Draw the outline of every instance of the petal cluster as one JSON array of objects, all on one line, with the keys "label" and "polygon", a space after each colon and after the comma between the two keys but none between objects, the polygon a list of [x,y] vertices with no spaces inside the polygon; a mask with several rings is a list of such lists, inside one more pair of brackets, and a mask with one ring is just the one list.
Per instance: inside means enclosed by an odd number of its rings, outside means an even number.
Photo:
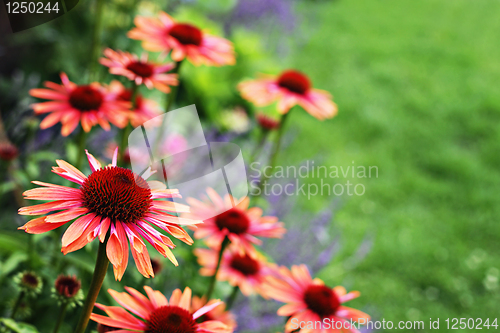
[{"label": "petal cluster", "polygon": [[80,123],[85,132],[89,132],[93,126],[98,125],[107,131],[110,130],[110,123],[122,129],[127,123],[127,114],[131,105],[129,102],[117,100],[113,94],[110,94],[107,88],[96,82],[89,85],[78,85],[70,81],[65,73],[60,74],[62,85],[47,81],[44,84],[46,88],[38,88],[30,90],[30,96],[48,100],[50,101],[33,104],[33,109],[36,114],[48,114],[40,124],[40,128],[45,129],[53,126],[59,122],[62,124],[61,134],[66,137],[73,132]]},{"label": "petal cluster", "polygon": [[[62,252],[66,254],[80,249],[97,237],[103,243],[108,235],[107,248],[107,256],[113,266],[116,280],[121,280],[128,263],[129,247],[139,272],[146,277],[155,276],[145,241],[151,244],[157,251],[177,266],[177,262],[171,250],[175,247],[171,239],[156,229],[162,230],[190,245],[194,242],[181,225],[193,225],[202,222],[178,217],[173,214],[189,211],[189,207],[160,199],[179,197],[178,191],[173,189],[165,189],[164,185],[157,182],[148,183],[141,177],[134,175],[128,170],[116,166],[117,152],[116,150],[112,164],[103,168],[98,160],[87,152],[88,159],[92,174],[88,177],[69,163],[61,160],[56,161],[58,166],[53,168],[54,173],[77,184],[79,189],[36,181],[32,183],[42,186],[25,192],[24,197],[29,200],[45,200],[51,202],[20,208],[19,214],[32,216],[43,215],[28,222],[20,228],[31,234],[43,233],[57,228],[72,221],[62,238]],[[134,202],[145,195],[149,201],[138,208]],[[139,189],[138,184],[144,186]],[[99,186],[92,184],[91,180]],[[102,195],[112,193],[114,195]]]},{"label": "petal cluster", "polygon": [[224,38],[213,36],[190,24],[175,22],[173,18],[164,12],[160,12],[159,17],[143,17],[139,16],[134,19],[136,27],[129,31],[128,36],[133,39],[141,40],[143,48],[149,51],[167,53],[172,51],[171,57],[174,61],[179,62],[186,58],[195,65],[221,66],[235,64],[235,57],[232,43]]}]

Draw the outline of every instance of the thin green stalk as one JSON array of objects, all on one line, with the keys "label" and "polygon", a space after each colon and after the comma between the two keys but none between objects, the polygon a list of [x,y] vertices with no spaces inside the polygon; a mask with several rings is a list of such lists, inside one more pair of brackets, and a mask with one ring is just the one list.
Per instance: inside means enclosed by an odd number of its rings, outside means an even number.
[{"label": "thin green stalk", "polygon": [[260,137],[258,143],[254,148],[253,152],[251,153],[250,160],[251,163],[254,162],[261,151],[270,132],[269,130],[262,128],[260,131]]},{"label": "thin green stalk", "polygon": [[24,299],[25,293],[24,291],[21,291],[19,295],[13,308],[13,309],[12,313],[11,318],[14,319],[17,312],[18,311],[23,299]]},{"label": "thin green stalk", "polygon": [[90,62],[89,69],[90,67],[89,81],[91,82],[96,80],[97,76],[97,70],[98,60],[100,52],[100,36],[102,24],[103,8],[104,4],[104,0],[95,0],[95,7],[94,18],[95,16],[94,27],[92,37],[90,57]]},{"label": "thin green stalk", "polygon": [[226,301],[226,311],[229,311],[232,307],[238,295],[239,289],[239,287],[238,286],[234,286],[232,291]]},{"label": "thin green stalk", "polygon": [[[171,89],[170,94],[167,94],[166,102],[165,107],[165,112],[166,112],[170,111],[177,97],[178,89],[180,85],[180,81],[179,79],[179,84],[176,86],[172,86]],[[171,74],[179,74],[180,69],[182,62],[183,61],[175,62],[175,66],[172,71]]]},{"label": "thin green stalk", "polygon": [[55,327],[53,332],[56,333],[58,333],[59,330],[61,325],[64,320],[66,312],[68,306],[68,302],[66,300],[61,306],[61,307],[58,319]]},{"label": "thin green stalk", "polygon": [[94,271],[91,283],[82,311],[80,318],[74,333],[84,333],[89,321],[90,316],[107,272],[107,270],[109,263],[106,252],[106,246],[109,236],[109,232],[106,239],[103,243],[99,243],[99,247]]},{"label": "thin green stalk", "polygon": [[271,177],[276,164],[277,158],[279,154],[281,147],[281,143],[284,132],[285,123],[287,118],[291,111],[290,111],[281,116],[280,123],[280,127],[279,127],[276,139],[270,159],[270,170],[267,174],[263,172],[259,184],[259,191],[256,196],[259,197],[263,192],[264,187],[267,182]]},{"label": "thin green stalk", "polygon": [[[175,101],[177,97],[178,89],[181,83],[179,78],[178,86],[172,86],[171,89],[170,94],[165,94],[166,98],[165,111],[166,112],[170,111],[173,106]],[[163,131],[164,125],[165,117],[162,117],[162,122],[160,126],[160,131],[159,131],[154,143],[153,150],[153,151],[158,153],[161,142],[163,135],[161,135],[161,131]],[[175,63],[175,67],[173,69],[171,73],[174,74],[179,74],[181,65],[182,64],[182,60],[180,61]]]},{"label": "thin green stalk", "polygon": [[[124,128],[120,130],[119,137],[120,137],[119,141],[119,147],[118,145],[119,151],[118,155],[119,165],[125,167],[126,167],[125,154],[126,149],[127,145],[127,140],[130,133],[132,129],[130,124],[127,124]],[[132,104],[132,110],[135,110],[136,106],[136,100],[138,92],[138,86],[134,81],[131,90],[131,96],[130,100]]]},{"label": "thin green stalk", "polygon": [[77,146],[78,148],[77,153],[77,157],[76,162],[74,166],[78,169],[80,170],[82,167],[85,146],[88,133],[83,130],[83,128],[81,128],[81,130],[77,138]]},{"label": "thin green stalk", "polygon": [[220,248],[219,253],[218,260],[215,272],[211,279],[208,290],[206,294],[206,299],[209,300],[215,288],[216,281],[216,277],[219,270],[223,255],[224,251],[229,243],[231,242],[229,240],[226,236],[223,241]]}]

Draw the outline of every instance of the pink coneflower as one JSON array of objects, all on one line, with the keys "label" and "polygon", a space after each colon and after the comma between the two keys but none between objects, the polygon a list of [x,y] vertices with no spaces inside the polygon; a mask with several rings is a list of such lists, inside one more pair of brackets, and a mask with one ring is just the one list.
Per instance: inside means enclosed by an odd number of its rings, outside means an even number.
[{"label": "pink coneflower", "polygon": [[279,222],[277,217],[271,216],[262,216],[263,212],[261,208],[256,207],[248,208],[250,199],[247,197],[234,207],[232,198],[228,194],[223,200],[215,190],[208,188],[207,192],[209,200],[204,202],[191,198],[186,199],[191,208],[191,212],[188,216],[197,219],[202,219],[207,216],[215,216],[204,220],[204,223],[197,226],[194,233],[195,238],[200,239],[205,239],[209,247],[219,248],[226,237],[230,240],[233,245],[240,249],[241,253],[246,252],[253,256],[254,249],[252,244],[260,245],[262,241],[255,237],[281,238],[286,231],[282,222]]},{"label": "pink coneflower", "polygon": [[77,295],[81,288],[81,284],[80,280],[75,277],[77,276],[64,275],[60,275],[55,282],[55,289],[58,294],[63,297],[68,298],[73,298]]},{"label": "pink coneflower", "polygon": [[[110,294],[123,308],[115,306],[107,306],[96,303],[96,307],[106,312],[109,317],[92,313],[91,319],[101,324],[113,327],[120,328],[119,332],[123,333],[132,331],[136,332],[153,333],[161,333],[165,332],[174,333],[231,333],[233,330],[221,322],[215,320],[205,321],[199,324],[196,320],[223,303],[219,301],[212,302],[196,311],[192,311],[191,302],[191,289],[187,286],[183,292],[179,289],[174,290],[169,300],[160,292],[154,290],[147,286],[144,286],[147,296],[132,288],[126,287],[127,292],[119,293],[111,289],[107,290]],[[134,317],[131,313],[141,318]]]},{"label": "pink coneflower", "polygon": [[[235,317],[230,311],[226,311],[226,304],[222,303],[206,313],[197,320],[197,322],[203,322],[215,320],[215,321],[219,321],[226,325],[230,330],[235,330],[237,326],[237,321],[236,323]],[[205,306],[210,306],[219,301],[215,300],[211,300],[208,304],[205,297],[199,298],[201,297],[194,296],[192,299],[192,303],[191,312],[195,312],[204,307]]]},{"label": "pink coneflower", "polygon": [[[359,297],[359,292],[355,291],[347,293],[344,287],[339,286],[332,289],[324,285],[323,281],[319,279],[312,279],[308,270],[304,264],[299,266],[292,266],[291,270],[285,267],[279,269],[280,277],[272,276],[268,276],[263,288],[269,297],[281,302],[287,303],[278,310],[278,315],[288,317],[285,332],[290,332],[294,331],[293,319],[299,322],[316,322],[321,321],[326,318],[330,319],[330,323],[335,327],[335,323],[339,321],[343,323],[343,332],[358,332],[355,327],[349,325],[350,320],[357,321],[362,318],[368,320],[370,317],[366,314],[356,309],[343,306],[342,304],[355,298]],[[301,330],[301,332],[318,333],[324,333],[326,330],[319,328]]]},{"label": "pink coneflower", "polygon": [[19,152],[17,148],[11,143],[7,141],[3,141],[5,142],[0,142],[0,159],[7,161],[9,161],[13,160],[18,156]]},{"label": "pink coneflower", "polygon": [[208,34],[191,24],[175,22],[172,17],[161,11],[158,18],[145,17],[137,16],[134,21],[137,27],[133,28],[128,34],[129,38],[141,40],[144,49],[155,52],[169,53],[172,49],[171,58],[178,62],[186,58],[195,65],[201,65],[203,64],[211,66],[235,65],[235,58],[232,43],[224,38],[213,36]]},{"label": "pink coneflower", "polygon": [[145,182],[152,172],[147,172],[141,177],[134,174],[130,170],[116,166],[117,154],[116,149],[112,164],[103,168],[93,155],[86,152],[92,173],[88,177],[73,166],[62,160],[57,160],[58,167],[53,167],[53,172],[79,185],[79,189],[36,181],[32,182],[43,187],[29,190],[24,193],[26,199],[35,200],[48,200],[52,202],[20,208],[19,215],[34,215],[51,214],[33,219],[20,228],[29,233],[36,234],[47,232],[76,219],[68,228],[62,238],[62,250],[64,254],[78,250],[97,237],[104,242],[109,229],[110,235],[107,244],[107,256],[113,266],[116,280],[121,280],[128,263],[129,241],[131,251],[139,272],[146,277],[154,275],[148,251],[142,237],[165,257],[167,257],[177,266],[177,262],[170,249],[175,247],[171,240],[151,226],[152,224],[188,244],[193,244],[192,238],[180,226],[202,222],[175,217],[170,213],[189,212],[189,207],[157,199],[180,197],[177,190],[167,189],[159,182]]},{"label": "pink coneflower", "polygon": [[[140,94],[137,93],[135,97],[135,101],[133,109],[129,112],[127,114],[131,124],[133,127],[137,127],[141,125],[145,122],[161,114],[162,112],[158,104],[153,100],[145,98]],[[131,102],[133,93],[131,89],[126,89],[118,80],[113,80],[109,86],[110,93],[114,95],[116,99],[120,101]]]},{"label": "pink coneflower", "polygon": [[45,102],[33,104],[33,108],[36,114],[50,113],[41,123],[39,128],[46,129],[61,121],[62,125],[61,135],[67,136],[75,130],[80,122],[84,132],[89,132],[93,126],[99,125],[106,130],[110,129],[109,121],[116,126],[122,128],[127,124],[127,112],[130,107],[130,103],[116,100],[113,95],[108,93],[107,89],[96,82],[86,85],[77,85],[69,80],[65,73],[60,74],[62,85],[47,81],[43,84],[50,89],[30,89],[30,95],[34,97],[50,100],[49,102]]},{"label": "pink coneflower", "polygon": [[260,126],[261,127],[265,130],[269,130],[268,131],[277,129],[280,125],[280,121],[276,119],[264,114],[265,113],[258,112],[256,116],[257,121]]},{"label": "pink coneflower", "polygon": [[[246,296],[256,292],[267,298],[265,294],[262,292],[261,287],[268,275],[273,274],[276,265],[268,263],[264,256],[258,253],[252,257],[246,253],[242,254],[232,246],[224,252],[219,269],[217,273],[217,280],[222,281],[226,281],[233,286],[238,286],[242,293]],[[214,276],[216,269],[220,250],[199,248],[194,250],[194,254],[197,256],[198,262],[202,267],[199,273],[204,276]]]},{"label": "pink coneflower", "polygon": [[277,77],[267,75],[255,80],[241,82],[238,86],[242,97],[260,107],[268,105],[278,100],[278,111],[282,114],[286,114],[294,105],[299,105],[313,116],[320,120],[334,117],[337,113],[337,107],[329,93],[325,91],[312,88],[310,80],[305,74],[295,70],[288,70],[283,72]]},{"label": "pink coneflower", "polygon": [[99,60],[101,64],[110,68],[109,70],[111,74],[120,75],[124,76],[133,81],[138,85],[144,84],[150,89],[155,88],[162,92],[167,93],[171,92],[170,86],[174,86],[178,85],[177,74],[169,74],[165,73],[175,68],[175,63],[158,64],[148,61],[147,53],[143,54],[140,59],[137,55],[132,54],[128,52],[116,51],[108,48],[104,51],[104,55],[108,58],[103,57]]}]

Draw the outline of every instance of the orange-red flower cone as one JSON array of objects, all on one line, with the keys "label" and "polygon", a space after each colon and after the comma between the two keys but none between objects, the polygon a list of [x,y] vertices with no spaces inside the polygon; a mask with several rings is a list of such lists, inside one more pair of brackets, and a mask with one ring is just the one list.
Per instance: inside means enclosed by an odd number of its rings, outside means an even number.
[{"label": "orange-red flower cone", "polygon": [[[354,291],[347,293],[344,287],[339,286],[332,289],[324,285],[323,281],[316,279],[313,280],[306,266],[301,264],[300,266],[292,266],[291,270],[285,267],[279,268],[279,276],[268,276],[263,288],[269,297],[281,302],[287,303],[278,310],[278,315],[282,316],[289,317],[286,325],[285,332],[293,332],[296,328],[296,323],[304,322],[306,324],[310,322],[319,322],[326,318],[330,320],[330,324],[336,327],[336,322],[342,322],[342,332],[349,332],[356,333],[359,331],[349,323],[351,319],[355,322],[362,318],[368,320],[370,316],[356,309],[343,306],[344,303],[358,297],[360,292]],[[316,328],[304,330],[310,333],[325,333],[324,328],[316,327]],[[295,324],[291,321],[294,320]]]},{"label": "orange-red flower cone", "polygon": [[299,105],[311,115],[320,120],[334,117],[337,113],[337,105],[332,101],[332,97],[328,92],[321,90],[312,88],[310,80],[305,74],[295,70],[288,70],[281,73],[278,77],[267,75],[263,75],[258,79],[241,82],[238,86],[242,97],[259,107],[265,106],[277,101],[278,103],[278,112],[285,115],[294,105]]},{"label": "orange-red flower cone", "polygon": [[176,217],[172,213],[188,212],[190,207],[159,199],[176,197],[180,196],[177,190],[167,188],[160,182],[145,182],[151,172],[147,172],[141,177],[133,174],[130,170],[116,166],[117,150],[115,150],[112,164],[104,167],[92,155],[86,152],[92,173],[87,176],[70,164],[62,160],[57,160],[58,167],[53,167],[54,173],[79,185],[79,189],[36,181],[32,183],[42,186],[25,192],[25,198],[29,200],[46,200],[51,202],[20,208],[19,215],[45,215],[34,219],[19,228],[33,234],[40,234],[57,228],[72,221],[62,238],[62,252],[66,254],[78,250],[97,237],[103,243],[109,230],[110,235],[107,244],[107,256],[113,266],[116,280],[121,280],[128,263],[129,246],[139,272],[146,277],[155,276],[144,239],[152,245],[159,253],[168,258],[177,266],[177,262],[171,250],[176,247],[169,238],[151,226],[155,226],[188,244],[192,244],[192,239],[180,225],[196,224],[202,222]]},{"label": "orange-red flower cone", "polygon": [[172,51],[171,57],[174,61],[179,62],[186,58],[195,65],[205,65],[214,66],[233,65],[235,62],[234,50],[231,42],[223,38],[211,35],[190,24],[175,22],[173,18],[164,12],[161,12],[157,18],[137,16],[134,21],[136,26],[128,33],[128,37],[134,39],[141,40],[143,48],[149,51],[167,53]]},{"label": "orange-red flower cone", "polygon": [[[183,293],[180,289],[175,289],[169,300],[160,292],[154,290],[147,286],[144,286],[147,296],[132,288],[126,287],[127,292],[120,293],[110,289],[108,291],[111,295],[121,307],[96,304],[96,307],[106,312],[107,316],[92,313],[91,319],[103,325],[119,328],[116,332],[123,333],[132,331],[136,332],[153,333],[169,332],[190,333],[230,333],[234,330],[220,321],[214,320],[204,321],[198,324],[197,319],[224,303],[217,300],[209,302],[208,304],[196,310],[194,310],[191,304],[191,289],[186,287]],[[132,313],[140,318],[135,317]]]},{"label": "orange-red flower cone", "polygon": [[38,98],[50,100],[51,101],[33,104],[33,109],[36,114],[48,114],[40,124],[40,129],[45,129],[53,126],[60,121],[62,125],[61,134],[66,137],[73,132],[80,123],[85,132],[89,132],[93,126],[99,125],[105,130],[110,130],[110,122],[119,128],[123,128],[127,123],[127,113],[130,107],[130,103],[124,101],[116,100],[113,95],[109,93],[107,89],[96,82],[89,85],[77,85],[69,80],[65,73],[61,73],[61,77],[62,85],[47,81],[44,83],[47,89],[43,88],[30,89],[30,95]]}]

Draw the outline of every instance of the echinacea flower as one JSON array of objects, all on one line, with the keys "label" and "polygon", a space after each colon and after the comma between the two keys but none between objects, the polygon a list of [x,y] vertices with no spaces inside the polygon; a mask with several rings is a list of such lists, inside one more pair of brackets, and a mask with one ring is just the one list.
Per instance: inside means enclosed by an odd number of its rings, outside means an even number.
[{"label": "echinacea flower", "polygon": [[[236,323],[235,317],[230,311],[226,311],[226,306],[223,302],[211,310],[207,312],[202,316],[198,318],[197,322],[204,322],[213,320],[222,322],[224,324],[231,330],[235,330],[237,326],[237,321]],[[215,300],[211,300],[207,304],[206,297],[202,297],[194,296],[192,299],[192,303],[191,312],[195,312],[204,307],[205,306],[210,306],[219,301]]]},{"label": "echinacea flower", "polygon": [[34,272],[30,271],[26,271],[19,273],[15,276],[13,280],[18,286],[22,292],[29,296],[34,296],[40,293],[42,289],[43,285],[42,279]]},{"label": "echinacea flower", "polygon": [[[107,306],[96,303],[96,307],[106,312],[109,317],[93,313],[90,318],[99,323],[107,326],[119,328],[119,332],[124,333],[132,331],[136,332],[153,333],[161,333],[165,332],[174,333],[230,333],[234,331],[221,322],[214,320],[206,321],[199,323],[196,320],[223,303],[219,301],[212,302],[208,305],[202,307],[195,311],[192,310],[191,301],[191,289],[187,286],[183,292],[179,289],[174,290],[169,300],[160,292],[154,290],[148,286],[144,286],[147,296],[132,288],[126,287],[127,292],[120,293],[110,289],[108,291],[113,298],[123,307],[111,306]],[[132,315],[131,313],[135,314],[138,318]]]},{"label": "echinacea flower", "polygon": [[178,85],[177,73],[166,74],[176,66],[172,63],[158,64],[149,61],[146,53],[143,54],[140,59],[137,55],[129,53],[129,52],[117,51],[107,48],[104,52],[105,57],[100,59],[100,64],[109,67],[110,74],[121,75],[126,77],[137,85],[143,84],[150,89],[155,88],[164,93],[170,93],[170,86],[174,86]]},{"label": "echinacea flower", "polygon": [[[246,253],[242,254],[232,245],[224,252],[216,278],[220,281],[226,281],[233,286],[238,286],[242,293],[246,296],[256,292],[267,298],[265,294],[261,291],[261,287],[268,275],[272,275],[275,270],[275,265],[267,262],[264,256],[258,253],[252,257]],[[213,276],[216,271],[218,260],[220,250],[198,248],[193,251],[197,257],[198,263],[202,266],[199,273],[203,276]]]},{"label": "echinacea flower", "polygon": [[62,126],[61,134],[66,137],[75,130],[80,122],[84,132],[89,132],[93,126],[99,125],[106,131],[110,130],[109,122],[122,129],[127,123],[127,119],[126,114],[130,107],[130,102],[116,100],[113,95],[109,94],[106,88],[95,82],[88,85],[77,85],[69,80],[65,73],[60,74],[62,85],[47,81],[43,84],[49,89],[38,88],[30,90],[30,95],[38,98],[50,100],[51,101],[33,104],[33,109],[36,114],[42,114],[49,113],[40,124],[40,129],[45,129],[55,125],[56,123],[61,122]]},{"label": "echinacea flower", "polygon": [[60,275],[56,280],[54,285],[57,293],[61,296],[68,298],[74,298],[81,289],[81,282],[74,276],[70,276]]},{"label": "echinacea flower", "polygon": [[69,306],[70,308],[81,304],[84,297],[81,287],[81,283],[79,279],[76,278],[76,276],[67,275],[59,275],[54,284],[52,291],[52,296],[57,299],[59,304]]},{"label": "echinacea flower", "polygon": [[[137,127],[141,125],[145,122],[161,114],[162,111],[156,101],[149,99],[145,98],[140,94],[137,93],[135,97],[135,102],[132,110],[127,113],[128,118],[130,123],[133,127]],[[110,94],[114,94],[115,98],[120,101],[131,102],[133,93],[132,94],[132,89],[126,89],[118,80],[114,80],[110,83],[109,88]]]},{"label": "echinacea flower", "polygon": [[[286,325],[285,332],[293,332],[298,327],[291,321],[298,322],[312,323],[328,319],[333,328],[342,326],[342,330],[335,329],[315,328],[306,328],[300,332],[316,333],[339,332],[358,332],[356,328],[350,325],[350,319],[355,322],[361,319],[369,320],[370,316],[358,310],[341,305],[359,296],[359,292],[355,291],[347,293],[344,287],[338,286],[332,289],[324,285],[323,281],[319,279],[312,279],[308,270],[304,264],[299,266],[292,266],[291,270],[285,267],[280,267],[279,272],[280,276],[268,276],[264,289],[268,296],[278,301],[287,303],[278,310],[278,315],[282,316],[289,317]],[[342,325],[336,323],[341,321]]]},{"label": "echinacea flower", "polygon": [[136,27],[127,33],[129,38],[141,40],[143,48],[149,51],[158,52],[162,52],[166,54],[172,50],[171,57],[174,61],[178,62],[186,58],[195,65],[201,65],[203,64],[211,66],[235,65],[235,58],[232,43],[224,38],[213,36],[204,32],[192,24],[175,22],[173,18],[164,12],[160,12],[159,17],[157,18],[137,16],[134,20]]},{"label": "echinacea flower", "polygon": [[258,112],[256,116],[257,121],[261,128],[265,130],[269,131],[277,129],[280,125],[280,121],[269,116],[261,112]]},{"label": "echinacea flower", "polygon": [[271,216],[263,216],[262,208],[254,207],[249,208],[250,199],[246,197],[234,207],[232,204],[234,201],[229,194],[223,199],[214,189],[208,188],[207,193],[209,200],[202,201],[192,198],[185,199],[191,207],[191,212],[185,215],[195,219],[203,219],[204,216],[215,216],[204,220],[204,223],[197,226],[194,233],[195,239],[204,239],[209,247],[219,248],[226,236],[236,248],[239,248],[241,253],[245,252],[253,256],[254,249],[253,244],[259,245],[263,242],[256,237],[281,238],[286,231],[282,222],[279,222],[277,217]]},{"label": "echinacea flower", "polygon": [[12,143],[8,142],[0,142],[0,159],[7,161],[10,161],[14,159],[18,156],[18,149]]},{"label": "echinacea flower", "polygon": [[148,171],[141,177],[124,168],[117,167],[117,149],[111,165],[102,168],[100,162],[87,152],[87,156],[92,173],[87,176],[70,164],[62,160],[57,160],[58,167],[53,167],[53,172],[66,179],[78,184],[79,189],[36,181],[32,182],[43,187],[28,190],[24,194],[25,198],[31,200],[47,200],[51,202],[20,208],[19,215],[35,215],[50,214],[33,219],[20,228],[31,234],[43,233],[57,228],[75,219],[62,236],[62,252],[66,254],[78,250],[97,237],[103,243],[110,229],[110,234],[107,243],[107,256],[113,266],[116,280],[121,280],[128,263],[129,249],[128,240],[134,260],[139,271],[145,277],[154,276],[149,254],[142,237],[148,242],[161,254],[177,265],[177,261],[170,249],[175,247],[171,240],[150,225],[153,225],[167,232],[176,238],[190,245],[194,242],[186,231],[178,226],[200,223],[202,222],[175,217],[171,213],[188,212],[189,207],[168,201],[161,201],[157,199],[180,197],[178,190],[168,189],[160,182],[145,182],[152,172]]},{"label": "echinacea flower", "polygon": [[320,120],[334,117],[337,113],[337,105],[333,102],[330,94],[326,91],[312,88],[310,80],[305,74],[295,70],[288,70],[281,73],[278,77],[266,75],[258,79],[241,82],[238,86],[242,97],[259,107],[266,106],[278,100],[278,112],[282,114],[287,113],[294,105],[299,105],[310,114]]}]

